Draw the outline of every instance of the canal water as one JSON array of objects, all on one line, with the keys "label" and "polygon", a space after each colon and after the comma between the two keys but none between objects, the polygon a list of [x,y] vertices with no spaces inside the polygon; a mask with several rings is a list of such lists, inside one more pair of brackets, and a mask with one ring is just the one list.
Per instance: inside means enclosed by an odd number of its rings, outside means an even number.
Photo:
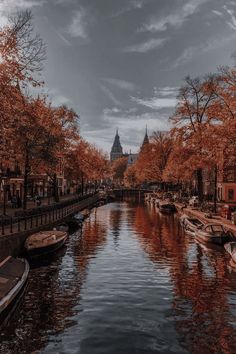
[{"label": "canal water", "polygon": [[76,231],[71,234],[65,248],[47,262],[33,267],[30,271],[28,286],[19,308],[12,318],[11,323],[0,334],[0,353],[41,353],[80,354],[198,353],[236,353],[236,271],[230,267],[229,259],[222,249],[207,248],[195,242],[193,238],[183,233],[179,225],[177,216],[162,216],[156,209],[130,201],[112,203],[93,210],[90,216],[84,223],[82,232]]}]

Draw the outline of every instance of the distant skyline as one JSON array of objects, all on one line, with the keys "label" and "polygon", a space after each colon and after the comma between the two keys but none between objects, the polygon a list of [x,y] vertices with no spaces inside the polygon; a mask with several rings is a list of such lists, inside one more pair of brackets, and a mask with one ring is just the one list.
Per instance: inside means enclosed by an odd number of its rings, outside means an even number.
[{"label": "distant skyline", "polygon": [[80,116],[81,133],[83,137],[109,153],[118,127],[121,141],[124,151],[136,152],[142,143],[147,123],[149,135],[154,130],[167,130],[169,126],[168,118],[173,111],[176,103],[176,94],[186,75],[197,76],[216,71],[218,66],[225,65],[233,66],[236,48],[236,1],[225,0],[59,0],[0,0],[1,25],[5,24],[7,13],[19,10],[29,9],[33,11],[36,30],[44,40],[48,48],[44,70],[45,90],[56,105],[65,104],[75,109]]}]

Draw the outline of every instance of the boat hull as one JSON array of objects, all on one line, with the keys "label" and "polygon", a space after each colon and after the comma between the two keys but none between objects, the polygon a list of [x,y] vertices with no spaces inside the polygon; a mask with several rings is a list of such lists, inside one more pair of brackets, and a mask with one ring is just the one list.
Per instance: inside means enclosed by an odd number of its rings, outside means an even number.
[{"label": "boat hull", "polygon": [[28,250],[27,249],[27,253],[30,259],[34,259],[35,258],[44,256],[55,252],[59,249],[65,244],[66,240],[66,238],[65,238],[54,244],[49,245],[44,247],[40,247]]},{"label": "boat hull", "polygon": [[[14,287],[0,299],[0,328],[4,327],[8,322],[9,321],[11,316],[14,312],[18,305],[26,289],[29,270],[29,265],[27,261],[25,260],[14,260],[20,262],[20,261],[24,262],[24,270],[20,277],[18,276],[16,277],[18,281]],[[1,267],[0,269],[0,277],[1,275]]]},{"label": "boat hull", "polygon": [[222,245],[222,246],[226,243],[230,241],[229,237],[227,236],[220,236],[222,237],[211,235],[209,236],[203,235],[196,233],[195,236],[198,241],[206,243],[212,243],[218,245]]}]

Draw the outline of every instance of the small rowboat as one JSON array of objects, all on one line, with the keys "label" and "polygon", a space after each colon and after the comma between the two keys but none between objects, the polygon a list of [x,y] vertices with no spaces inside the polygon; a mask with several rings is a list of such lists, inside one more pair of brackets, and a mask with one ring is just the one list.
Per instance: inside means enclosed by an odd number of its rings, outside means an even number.
[{"label": "small rowboat", "polygon": [[201,228],[202,229],[197,229],[195,235],[198,240],[204,242],[209,243],[207,242],[212,243],[220,245],[224,245],[226,243],[234,240],[234,235],[230,232],[225,230],[221,224],[208,224]]},{"label": "small rowboat", "polygon": [[229,253],[231,257],[231,262],[232,260],[231,265],[232,263],[235,267],[236,265],[236,242],[229,242],[224,245],[225,250]]},{"label": "small rowboat", "polygon": [[28,277],[29,269],[29,265],[26,259],[16,259],[10,256],[3,260],[0,264],[0,327],[6,324],[10,316],[16,307],[24,291],[26,282]]},{"label": "small rowboat", "polygon": [[28,237],[25,243],[25,248],[30,258],[40,257],[41,256],[54,252],[64,245],[68,236],[68,233],[64,231],[60,231],[54,230],[52,231],[42,231],[34,234]]},{"label": "small rowboat", "polygon": [[183,227],[185,232],[189,234],[194,236],[196,231],[200,229],[204,226],[204,223],[200,220],[196,218],[189,217],[188,215],[183,214],[180,218],[180,223]]}]

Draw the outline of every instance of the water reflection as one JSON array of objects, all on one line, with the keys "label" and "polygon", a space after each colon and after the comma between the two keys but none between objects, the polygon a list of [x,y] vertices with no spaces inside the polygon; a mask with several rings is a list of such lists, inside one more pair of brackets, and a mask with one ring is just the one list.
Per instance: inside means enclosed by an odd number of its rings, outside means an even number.
[{"label": "water reflection", "polygon": [[236,353],[236,345],[234,341],[236,327],[236,272],[230,271],[227,256],[222,249],[209,248],[195,242],[193,238],[184,234],[180,227],[176,216],[163,216],[154,208],[150,208],[130,201],[110,204],[94,210],[84,224],[82,234],[78,232],[71,234],[66,247],[47,264],[31,269],[28,288],[21,307],[11,324],[1,335],[0,353],[29,353],[37,351],[47,353],[118,354],[145,353]]},{"label": "water reflection", "polygon": [[[236,352],[236,344],[232,339],[235,334],[236,320],[235,314],[236,284],[236,278],[229,273],[227,267],[227,260],[223,249],[211,246],[207,247],[203,245],[195,243],[192,239],[182,233],[178,226],[174,217],[163,216],[152,209],[149,209],[149,216],[158,226],[152,224],[148,218],[148,213],[144,216],[139,206],[136,210],[135,227],[138,231],[140,242],[153,261],[160,265],[161,261],[168,266],[170,275],[173,282],[173,306],[175,313],[176,328],[180,336],[180,342],[190,353],[232,353]],[[233,302],[234,306],[230,306]]]}]

